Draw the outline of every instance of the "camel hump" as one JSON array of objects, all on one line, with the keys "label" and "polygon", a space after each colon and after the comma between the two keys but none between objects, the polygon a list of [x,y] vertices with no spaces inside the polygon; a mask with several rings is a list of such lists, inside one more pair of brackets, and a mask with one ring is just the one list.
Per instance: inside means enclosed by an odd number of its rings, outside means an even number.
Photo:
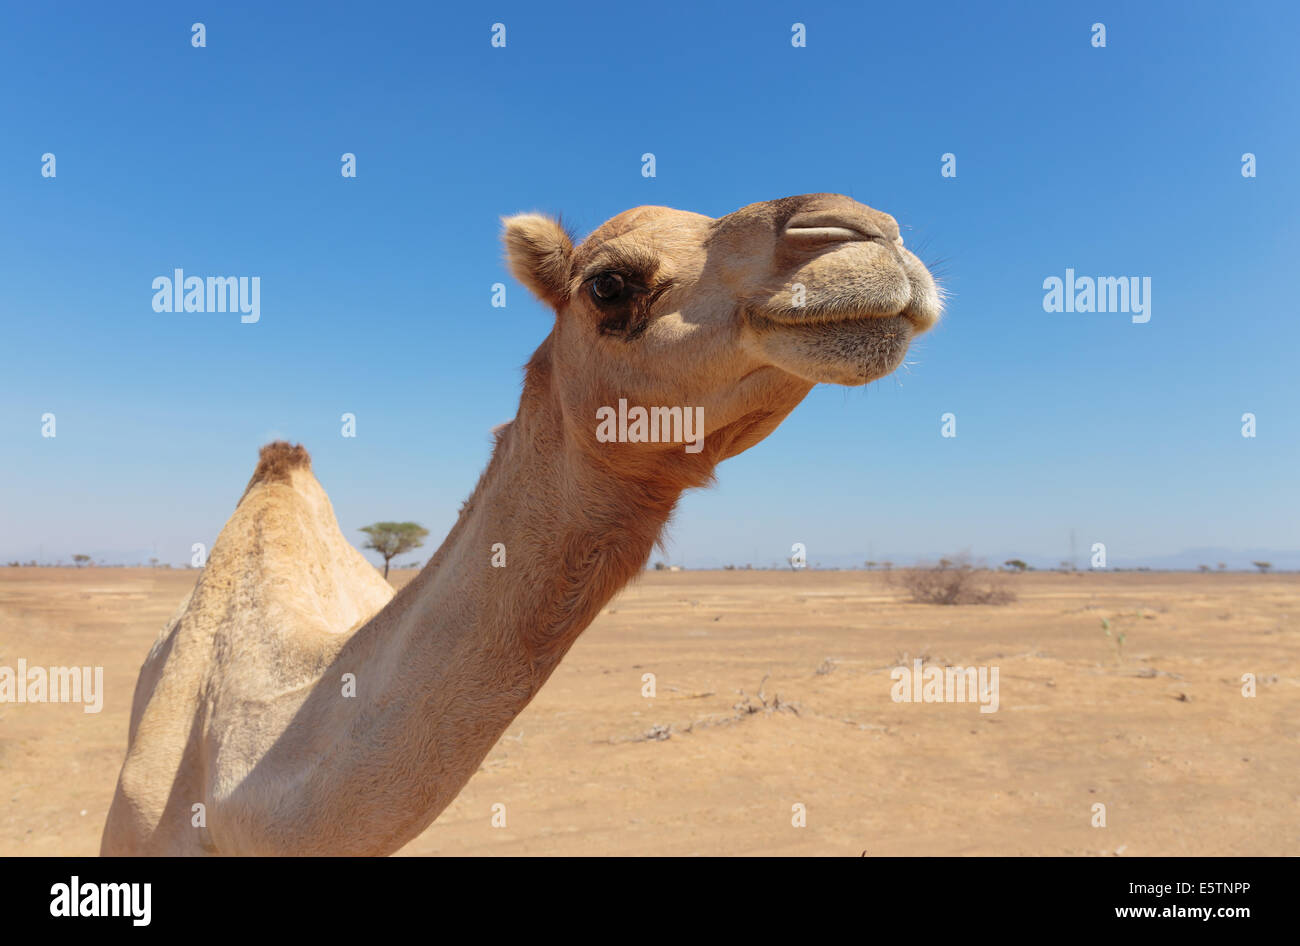
[{"label": "camel hump", "polygon": [[258,484],[281,483],[289,483],[293,471],[299,469],[311,471],[311,459],[309,453],[301,444],[293,445],[285,441],[276,441],[263,446],[260,450],[258,463],[245,491],[245,494]]}]

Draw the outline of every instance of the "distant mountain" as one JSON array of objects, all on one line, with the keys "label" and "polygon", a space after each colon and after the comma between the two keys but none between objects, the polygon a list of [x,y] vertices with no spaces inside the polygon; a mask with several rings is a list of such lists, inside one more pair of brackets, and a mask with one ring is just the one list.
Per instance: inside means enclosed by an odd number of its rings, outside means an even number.
[{"label": "distant mountain", "polygon": [[1111,557],[1108,562],[1111,567],[1130,568],[1141,566],[1169,570],[1195,570],[1201,565],[1208,565],[1212,570],[1216,570],[1219,562],[1225,563],[1229,570],[1255,570],[1252,561],[1264,561],[1272,563],[1273,570],[1280,571],[1300,570],[1300,550],[1255,549],[1237,550],[1217,547],[1191,549],[1172,554],[1144,559],[1131,559],[1120,556]]},{"label": "distant mountain", "polygon": [[[1218,563],[1224,563],[1229,571],[1254,571],[1253,561],[1271,562],[1273,571],[1300,571],[1300,550],[1258,549],[1234,549],[1219,547],[1204,547],[1148,557],[1136,557],[1108,554],[1107,569],[1149,568],[1153,570],[1195,571],[1202,565],[1208,565],[1212,571],[1218,571]],[[971,562],[986,567],[998,567],[1008,560],[1019,557],[1034,569],[1047,570],[1058,568],[1068,556],[1051,557],[1018,555],[1013,553],[982,555],[972,551]],[[692,569],[721,569],[730,564],[743,569],[750,559],[742,557],[730,560],[724,558],[701,556],[697,558],[678,550],[671,556],[671,562]],[[818,555],[813,548],[808,551],[809,568],[838,569],[864,568],[864,557],[835,554]],[[920,563],[935,563],[941,558],[953,556],[953,552],[916,556],[879,554],[873,558],[878,562],[891,561],[895,568],[911,566]],[[770,557],[765,560],[751,562],[755,568],[789,568],[788,563]],[[1076,565],[1081,571],[1089,568],[1091,553],[1084,549],[1079,553]]]}]

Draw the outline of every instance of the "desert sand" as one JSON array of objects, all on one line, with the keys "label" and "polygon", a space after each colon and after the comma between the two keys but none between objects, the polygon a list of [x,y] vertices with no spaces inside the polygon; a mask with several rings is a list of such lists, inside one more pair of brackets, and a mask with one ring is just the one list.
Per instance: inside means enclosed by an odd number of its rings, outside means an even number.
[{"label": "desert sand", "polygon": [[[412,855],[1296,855],[1300,849],[1300,581],[1296,574],[1032,573],[1008,578],[1019,600],[1003,607],[917,605],[883,572],[648,572],[607,607],[447,811],[400,853]],[[0,568],[0,665],[103,666],[103,711],[89,715],[77,704],[0,704],[0,855],[94,855],[124,751],[135,675],[159,630],[198,576],[193,570]],[[982,714],[977,703],[893,702],[890,670],[920,658],[930,665],[999,667],[999,710]],[[1256,676],[1256,696],[1243,696],[1242,675]],[[647,673],[654,674],[656,697],[642,696]],[[1097,804],[1105,805],[1106,827],[1093,827]],[[802,806],[806,825],[796,828],[794,806]],[[413,574],[393,572],[398,587]]]}]

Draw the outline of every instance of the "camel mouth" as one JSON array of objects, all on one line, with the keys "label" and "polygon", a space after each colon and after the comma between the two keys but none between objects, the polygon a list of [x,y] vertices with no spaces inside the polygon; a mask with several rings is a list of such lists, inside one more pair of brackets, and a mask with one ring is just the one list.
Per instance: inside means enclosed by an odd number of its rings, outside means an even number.
[{"label": "camel mouth", "polygon": [[[838,240],[809,247],[815,253],[821,247],[833,251],[781,273],[784,284],[750,300],[745,312],[754,329],[864,323],[903,319],[917,336],[934,327],[943,315],[943,294],[922,262],[899,245],[886,245],[882,239],[873,239]],[[818,232],[836,228],[817,227]]]},{"label": "camel mouth", "polygon": [[848,386],[863,385],[889,374],[901,364],[914,337],[924,331],[923,322],[905,312],[876,315],[850,314],[829,312],[813,317],[803,313],[797,320],[766,312],[750,311],[748,320],[759,348],[772,364],[813,383],[836,383]]},{"label": "camel mouth", "polygon": [[839,328],[852,327],[873,323],[891,323],[895,320],[902,320],[909,324],[916,335],[928,330],[932,323],[927,317],[910,306],[898,311],[877,312],[831,308],[815,308],[810,306],[801,308],[784,308],[750,309],[747,313],[749,323],[758,331],[788,329],[802,330],[807,328],[833,331]]}]

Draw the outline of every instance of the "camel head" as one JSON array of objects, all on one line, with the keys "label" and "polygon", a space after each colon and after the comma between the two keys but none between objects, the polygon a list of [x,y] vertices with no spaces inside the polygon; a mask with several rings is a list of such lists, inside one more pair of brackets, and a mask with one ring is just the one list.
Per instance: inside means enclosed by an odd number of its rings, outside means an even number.
[{"label": "camel head", "polygon": [[[942,299],[928,270],[904,245],[895,218],[841,195],[813,194],[752,204],[720,218],[655,206],[637,207],[613,217],[576,246],[559,222],[533,213],[504,219],[507,258],[513,274],[556,312],[555,328],[537,356],[546,359],[571,430],[595,430],[597,411],[625,400],[630,406],[700,408],[713,462],[735,454],[766,436],[818,382],[860,386],[887,374],[899,366],[913,337],[929,329],[939,319]],[[642,450],[682,450],[681,444],[647,443]]]}]

